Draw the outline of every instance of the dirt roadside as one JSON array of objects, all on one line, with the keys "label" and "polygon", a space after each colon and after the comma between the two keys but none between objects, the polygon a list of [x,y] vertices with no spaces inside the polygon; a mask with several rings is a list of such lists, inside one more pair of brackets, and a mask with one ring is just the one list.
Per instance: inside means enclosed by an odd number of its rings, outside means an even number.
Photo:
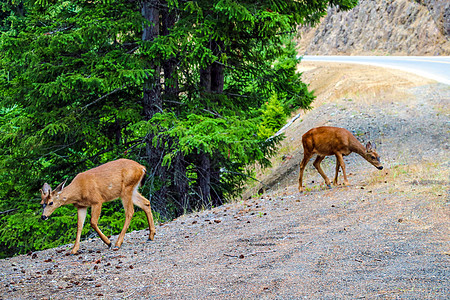
[{"label": "dirt roadside", "polygon": [[[328,65],[310,62],[301,64],[304,79],[316,90],[317,99],[314,110],[305,113],[289,127],[279,156],[273,160],[274,167],[256,175],[265,185],[254,185],[244,199],[207,211],[190,214],[158,227],[155,242],[146,242],[147,230],[128,233],[121,249],[117,251],[109,250],[98,238],[82,242],[82,253],[74,256],[66,255],[71,245],[11,258],[0,260],[0,299],[308,299],[395,299],[446,299],[450,293],[450,154],[450,87],[402,72],[378,68],[339,64]],[[298,194],[296,181],[298,164],[302,157],[301,136],[307,129],[321,124],[345,127],[354,132],[361,141],[370,140],[375,142],[385,168],[380,172],[354,153],[346,158],[350,186],[325,189],[319,176],[309,164],[305,176],[306,193]],[[334,157],[323,161],[324,171],[331,177],[334,171]],[[265,194],[258,194],[262,187],[266,188]]]}]

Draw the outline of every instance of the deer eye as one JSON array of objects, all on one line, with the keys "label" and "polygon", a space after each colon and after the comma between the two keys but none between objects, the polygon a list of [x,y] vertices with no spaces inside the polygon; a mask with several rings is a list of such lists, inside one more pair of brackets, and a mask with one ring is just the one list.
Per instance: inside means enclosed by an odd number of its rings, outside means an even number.
[{"label": "deer eye", "polygon": [[[376,157],[372,155],[371,158],[375,160],[376,158]],[[51,205],[51,204],[50,203],[50,205]]]},{"label": "deer eye", "polygon": [[53,205],[53,202],[51,202],[47,205]]}]

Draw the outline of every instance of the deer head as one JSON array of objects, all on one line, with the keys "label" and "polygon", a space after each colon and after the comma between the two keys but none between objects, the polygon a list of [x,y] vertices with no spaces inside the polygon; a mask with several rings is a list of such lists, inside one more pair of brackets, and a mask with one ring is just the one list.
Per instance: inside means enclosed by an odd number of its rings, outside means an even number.
[{"label": "deer head", "polygon": [[48,219],[48,218],[56,209],[64,204],[63,202],[64,198],[60,198],[60,194],[61,194],[64,188],[64,186],[67,180],[58,185],[54,191],[53,191],[48,183],[45,183],[40,191],[41,193],[41,198],[42,200],[40,204],[43,206],[43,213],[41,218],[44,220]]},{"label": "deer head", "polygon": [[373,144],[370,142],[368,142],[365,147],[365,151],[366,151],[364,155],[365,159],[377,168],[377,169],[382,170],[383,168],[380,161],[380,157],[375,150],[376,148],[375,144],[371,145]]}]

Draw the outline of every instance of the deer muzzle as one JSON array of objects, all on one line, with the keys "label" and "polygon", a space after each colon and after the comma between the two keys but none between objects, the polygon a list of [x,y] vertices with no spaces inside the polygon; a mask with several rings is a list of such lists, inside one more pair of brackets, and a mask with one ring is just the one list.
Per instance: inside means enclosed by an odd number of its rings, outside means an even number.
[{"label": "deer muzzle", "polygon": [[42,220],[46,220],[49,218],[47,216],[43,215],[41,217]]},{"label": "deer muzzle", "polygon": [[378,168],[377,166],[377,169],[382,170],[383,168],[383,166],[379,166]]}]

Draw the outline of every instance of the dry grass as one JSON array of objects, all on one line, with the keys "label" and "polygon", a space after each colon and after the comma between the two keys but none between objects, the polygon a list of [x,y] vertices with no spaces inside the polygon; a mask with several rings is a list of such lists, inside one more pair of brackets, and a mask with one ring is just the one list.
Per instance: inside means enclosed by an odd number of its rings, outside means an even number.
[{"label": "dry grass", "polygon": [[298,71],[303,73],[302,79],[315,91],[317,98],[314,104],[315,107],[344,98],[347,99],[357,99],[358,102],[367,104],[371,102],[374,97],[383,103],[390,103],[394,99],[407,99],[408,93],[406,89],[419,85],[431,83],[434,81],[411,74],[406,77],[404,72],[397,70],[371,66],[353,64],[314,62],[302,62],[299,66]]},{"label": "dry grass", "polygon": [[423,163],[405,164],[396,164],[387,168],[387,170],[380,173],[374,173],[366,180],[369,187],[376,190],[387,183],[389,184],[389,193],[403,193],[407,198],[420,197],[434,205],[443,206],[449,200],[450,172],[448,168],[442,162],[421,162]]}]

